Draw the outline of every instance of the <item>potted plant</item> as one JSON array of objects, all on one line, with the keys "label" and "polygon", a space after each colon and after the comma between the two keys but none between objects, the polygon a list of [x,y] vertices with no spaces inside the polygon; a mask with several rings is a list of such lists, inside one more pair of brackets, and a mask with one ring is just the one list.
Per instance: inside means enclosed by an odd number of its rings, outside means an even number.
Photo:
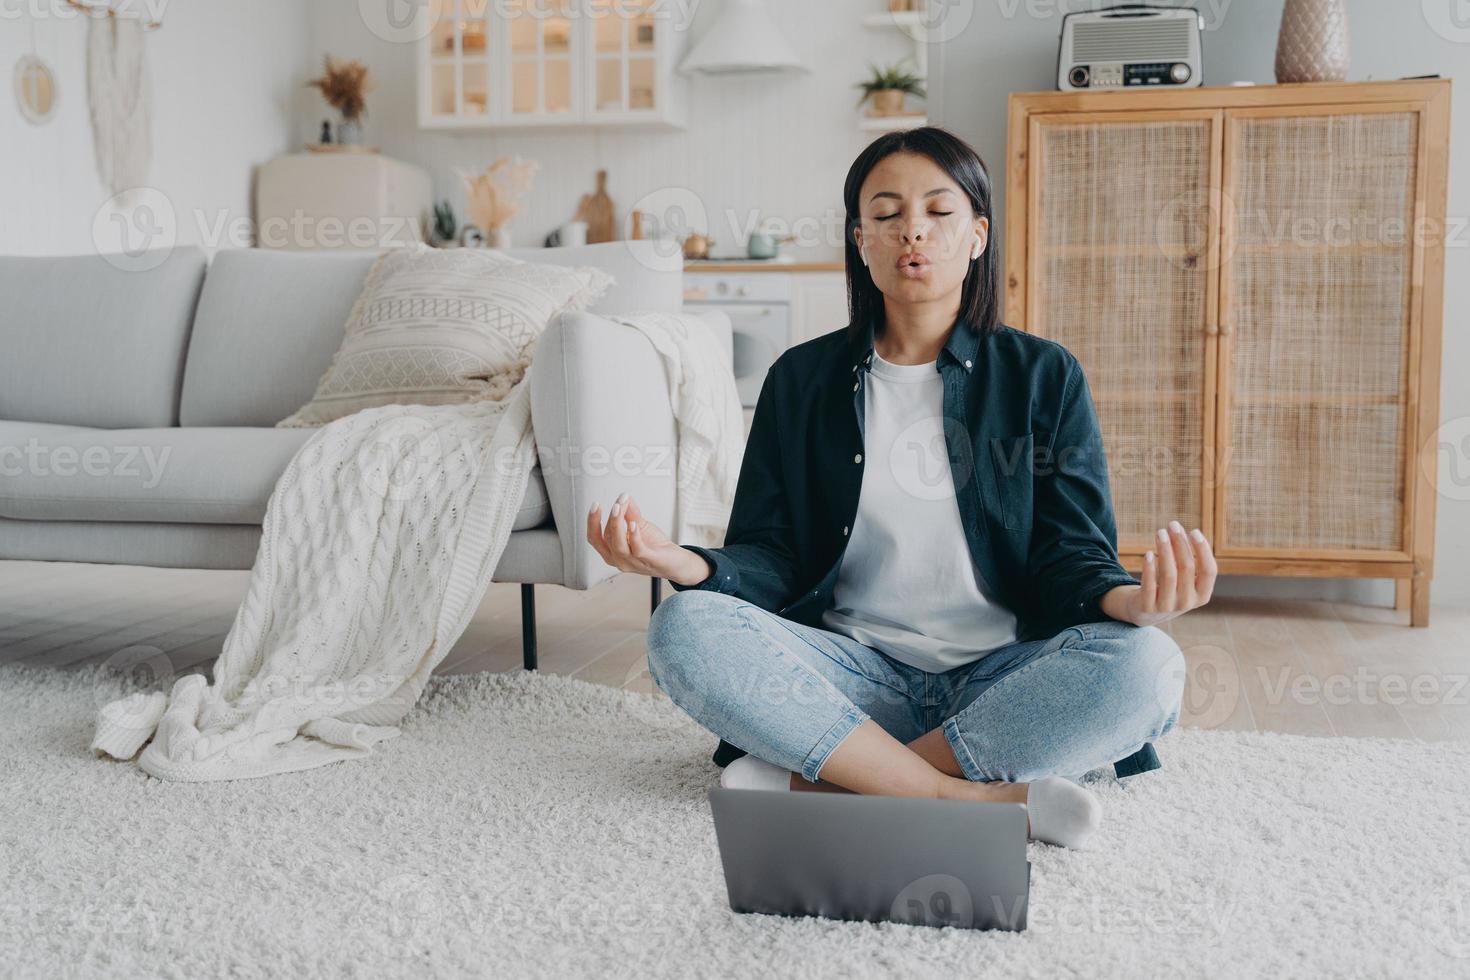
[{"label": "potted plant", "polygon": [[434,243],[442,247],[451,247],[458,244],[458,222],[450,202],[446,199],[434,204],[433,212],[434,216],[432,235]]},{"label": "potted plant", "polygon": [[884,69],[870,64],[873,73],[870,78],[856,85],[864,91],[858,102],[858,106],[871,99],[873,106],[873,114],[880,116],[902,114],[905,94],[911,94],[921,98],[925,96],[922,77],[902,67],[903,61]]},{"label": "potted plant", "polygon": [[327,54],[323,75],[308,82],[308,86],[319,89],[327,103],[337,110],[343,118],[337,129],[338,144],[353,145],[362,143],[360,120],[366,111],[365,96],[374,86],[365,65],[356,60],[340,61]]}]

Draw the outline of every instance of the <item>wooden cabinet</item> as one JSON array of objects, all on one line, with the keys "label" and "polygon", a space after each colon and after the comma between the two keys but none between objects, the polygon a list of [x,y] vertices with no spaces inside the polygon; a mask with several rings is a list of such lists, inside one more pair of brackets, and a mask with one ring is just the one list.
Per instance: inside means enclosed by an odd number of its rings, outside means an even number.
[{"label": "wooden cabinet", "polygon": [[1152,532],[1172,517],[1207,530],[1225,573],[1396,578],[1414,624],[1427,624],[1434,527],[1434,432],[1437,420],[1450,82],[1435,80],[1196,89],[1170,92],[1030,93],[1011,96],[1005,246],[1007,323],[1062,342],[1079,357],[1091,385],[1108,454],[1121,554],[1138,571]]},{"label": "wooden cabinet", "polygon": [[687,82],[674,70],[683,48],[683,31],[674,30],[674,10],[656,0],[567,0],[434,0],[418,6],[418,15],[427,19],[420,44],[419,119],[421,127],[446,129],[645,124],[684,126],[687,119]]}]

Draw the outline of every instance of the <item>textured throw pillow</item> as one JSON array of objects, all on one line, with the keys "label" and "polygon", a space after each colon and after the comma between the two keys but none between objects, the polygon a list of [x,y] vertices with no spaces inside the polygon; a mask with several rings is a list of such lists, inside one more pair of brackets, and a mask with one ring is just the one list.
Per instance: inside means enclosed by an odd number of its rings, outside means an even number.
[{"label": "textured throw pillow", "polygon": [[572,267],[529,262],[489,249],[436,249],[422,244],[388,250],[374,265],[349,316],[345,337],[310,402],[276,425],[280,427],[315,427],[359,411],[387,404],[447,404],[502,399],[523,378],[541,333],[558,312],[587,308],[615,282],[611,275],[597,267]]}]

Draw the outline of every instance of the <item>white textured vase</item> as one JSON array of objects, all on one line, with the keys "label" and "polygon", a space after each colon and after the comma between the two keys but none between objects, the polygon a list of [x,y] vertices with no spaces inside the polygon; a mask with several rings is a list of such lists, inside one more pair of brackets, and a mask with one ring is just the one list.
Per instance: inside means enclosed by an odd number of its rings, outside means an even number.
[{"label": "white textured vase", "polygon": [[1346,79],[1350,61],[1349,34],[1345,0],[1285,0],[1275,58],[1275,74],[1277,83],[1340,81]]},{"label": "white textured vase", "polygon": [[511,235],[509,229],[503,226],[491,230],[487,236],[486,241],[486,246],[490,248],[499,249],[507,249],[511,248]]},{"label": "white textured vase", "polygon": [[356,119],[343,118],[339,123],[337,130],[337,142],[341,145],[360,145],[362,141],[362,132],[360,122]]}]

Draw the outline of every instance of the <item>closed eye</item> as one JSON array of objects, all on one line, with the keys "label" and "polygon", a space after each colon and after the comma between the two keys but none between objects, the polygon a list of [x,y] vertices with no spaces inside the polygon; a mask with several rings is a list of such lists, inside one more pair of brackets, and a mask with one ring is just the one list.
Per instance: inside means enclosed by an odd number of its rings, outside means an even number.
[{"label": "closed eye", "polygon": [[[881,222],[889,220],[899,216],[895,214],[896,215],[879,216],[875,218],[875,220]],[[941,217],[950,216],[955,212],[952,211],[948,212],[929,212],[933,215]]]}]

